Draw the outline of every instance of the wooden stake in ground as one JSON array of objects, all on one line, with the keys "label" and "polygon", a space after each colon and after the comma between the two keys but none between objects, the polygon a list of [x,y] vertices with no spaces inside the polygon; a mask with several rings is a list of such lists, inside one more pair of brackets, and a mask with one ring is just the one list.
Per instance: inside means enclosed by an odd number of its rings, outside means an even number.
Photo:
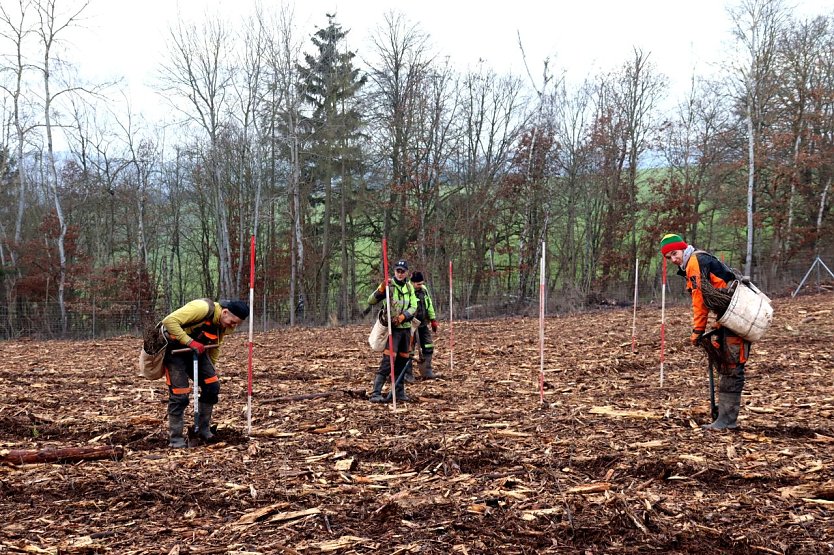
[{"label": "wooden stake in ground", "polygon": [[396,391],[395,367],[395,362],[393,346],[392,327],[392,319],[389,271],[387,253],[387,238],[383,237],[382,245],[383,263],[385,285],[387,315],[389,356],[390,366],[391,389],[392,405],[393,410],[396,411]]},{"label": "wooden stake in ground", "polygon": [[454,367],[453,350],[454,346],[453,323],[453,264],[451,260],[449,262],[449,341],[450,363],[450,375],[453,371]]},{"label": "wooden stake in ground", "polygon": [[253,234],[250,241],[250,277],[249,304],[250,308],[249,323],[248,352],[248,372],[247,395],[247,434],[251,439],[252,409],[253,377],[253,345],[254,305],[255,256],[255,235]]},{"label": "wooden stake in ground", "polygon": [[660,350],[660,387],[663,387],[664,381],[664,359],[665,337],[665,298],[667,275],[667,267],[665,255],[662,260],[662,279],[661,302],[661,317]]},{"label": "wooden stake in ground", "polygon": [[633,304],[633,313],[632,336],[632,353],[636,352],[635,344],[636,342],[636,312],[638,300],[638,285],[639,263],[639,258],[636,258],[635,265],[634,299]]},{"label": "wooden stake in ground", "polygon": [[540,403],[544,403],[543,391],[544,373],[544,326],[545,304],[545,243],[542,241],[542,248],[540,268],[539,323],[540,353],[540,366],[539,381]]}]

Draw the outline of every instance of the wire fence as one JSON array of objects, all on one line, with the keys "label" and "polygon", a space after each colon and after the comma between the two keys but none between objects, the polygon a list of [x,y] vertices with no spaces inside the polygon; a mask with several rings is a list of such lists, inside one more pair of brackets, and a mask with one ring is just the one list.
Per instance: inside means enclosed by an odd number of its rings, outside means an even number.
[{"label": "wire fence", "polygon": [[[167,311],[162,307],[141,306],[136,302],[99,300],[93,301],[65,303],[63,316],[58,302],[17,302],[12,305],[0,305],[0,339],[27,337],[43,339],[81,339],[110,337],[124,335],[141,336],[143,329],[148,323],[162,318]],[[505,293],[470,298],[470,284],[455,282],[452,311],[456,320],[474,320],[510,316],[539,317],[538,290],[527,298]],[[546,294],[545,315],[566,314],[615,307],[631,307],[634,302],[634,283],[621,283],[600,291],[582,292],[577,289],[550,291]],[[769,280],[758,280],[757,285],[770,297],[791,296],[801,284],[800,294],[834,290],[834,277],[824,261],[808,264],[797,263]],[[306,326],[339,325],[368,321],[374,316],[362,316],[365,296],[361,296],[342,319],[338,317],[338,292],[334,292],[330,304],[332,309],[326,323],[321,321],[320,312],[300,304],[297,308],[295,325]],[[267,331],[288,326],[291,320],[287,302],[260,298],[256,296],[253,313],[255,331]],[[660,306],[661,286],[659,273],[639,281],[637,303],[639,307]],[[449,286],[438,281],[429,284],[438,319],[447,320],[449,313]],[[689,300],[683,281],[670,273],[665,298],[668,306],[687,304]]]}]

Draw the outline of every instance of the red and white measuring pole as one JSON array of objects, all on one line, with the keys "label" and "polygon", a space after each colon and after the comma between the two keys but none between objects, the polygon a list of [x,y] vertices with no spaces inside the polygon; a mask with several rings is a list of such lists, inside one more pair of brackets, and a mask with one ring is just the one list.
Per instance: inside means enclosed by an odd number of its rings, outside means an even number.
[{"label": "red and white measuring pole", "polygon": [[544,403],[543,385],[544,381],[544,337],[545,295],[545,243],[542,241],[542,248],[540,268],[539,308],[539,327],[540,349],[540,363],[539,382],[540,402]]},{"label": "red and white measuring pole", "polygon": [[248,353],[248,369],[247,392],[247,435],[251,437],[252,413],[253,375],[253,336],[254,314],[254,293],[255,271],[255,236],[252,234],[250,244],[250,269],[249,292],[249,305],[250,309],[249,322]]},{"label": "red and white measuring pole", "polygon": [[388,327],[388,340],[390,369],[391,387],[392,407],[396,412],[396,393],[395,360],[392,331],[392,320],[389,271],[387,252],[387,238],[383,237],[382,245],[383,265],[385,285],[387,317]]},{"label": "red and white measuring pole", "polygon": [[453,323],[453,264],[451,260],[449,262],[449,341],[450,363],[450,375],[454,368],[453,350],[454,346]]},{"label": "red and white measuring pole", "polygon": [[632,335],[632,353],[636,353],[636,314],[638,299],[638,285],[639,263],[639,258],[637,258],[635,262],[635,274],[634,289],[633,312]]},{"label": "red and white measuring pole", "polygon": [[661,321],[660,354],[660,387],[663,387],[664,381],[664,360],[665,338],[665,298],[667,275],[667,268],[666,259],[664,255],[662,262],[662,281],[661,304]]}]

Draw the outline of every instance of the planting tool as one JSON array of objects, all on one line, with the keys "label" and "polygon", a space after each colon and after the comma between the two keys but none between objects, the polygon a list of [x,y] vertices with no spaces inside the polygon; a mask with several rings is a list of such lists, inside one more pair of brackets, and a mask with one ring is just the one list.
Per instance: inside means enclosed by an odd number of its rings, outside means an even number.
[{"label": "planting tool", "polygon": [[[199,413],[198,390],[198,360],[199,356],[196,350],[189,348],[184,348],[182,349],[177,349],[172,351],[172,354],[181,354],[191,351],[193,360],[193,387],[192,391],[193,399],[194,424],[193,429],[189,430],[189,438],[194,441],[198,438],[199,426]],[[219,346],[217,345],[206,345],[205,350],[216,348]]]},{"label": "planting tool", "polygon": [[[712,358],[708,356],[709,370],[709,383],[710,403],[711,417],[714,422],[718,417],[719,412],[715,400],[714,370],[714,363]],[[700,342],[711,342],[711,337],[715,334],[717,330],[714,330],[701,337]]]}]

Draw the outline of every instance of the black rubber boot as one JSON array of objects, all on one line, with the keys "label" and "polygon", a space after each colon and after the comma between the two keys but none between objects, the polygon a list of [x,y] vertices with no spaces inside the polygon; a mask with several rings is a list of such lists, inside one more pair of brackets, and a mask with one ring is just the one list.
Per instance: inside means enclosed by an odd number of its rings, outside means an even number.
[{"label": "black rubber boot", "polygon": [[396,397],[397,401],[406,402],[410,402],[415,400],[406,394],[405,389],[405,385],[401,383],[401,384],[397,386],[396,391]]},{"label": "black rubber boot", "polygon": [[424,354],[424,360],[423,365],[421,371],[422,378],[427,379],[435,379],[437,376],[433,372],[432,366],[432,362],[433,352],[429,352]]},{"label": "black rubber boot", "polygon": [[198,434],[201,440],[205,441],[207,443],[212,443],[217,440],[211,429],[211,420],[213,409],[213,405],[201,402],[200,402],[198,407],[199,413],[199,420],[198,418],[199,429]]},{"label": "black rubber boot", "polygon": [[[414,401],[414,399],[406,394],[405,389],[405,385],[401,379],[397,379],[395,388],[396,396],[397,401],[407,402]],[[388,394],[385,398],[385,402],[391,402],[392,398],[390,390]]]},{"label": "black rubber boot", "polygon": [[415,377],[413,371],[413,365],[408,365],[408,366],[405,371],[405,377],[404,375],[403,379],[405,382],[411,384],[416,382]]},{"label": "black rubber boot", "polygon": [[706,430],[717,430],[734,429],[738,427],[737,420],[739,414],[741,393],[725,393],[721,392],[719,395],[719,400],[718,404],[719,414],[715,421],[710,424],[701,426]]},{"label": "black rubber boot", "polygon": [[373,385],[373,390],[369,398],[369,401],[375,403],[380,403],[385,401],[385,399],[382,395],[382,388],[386,380],[386,376],[380,374],[376,374]]},{"label": "black rubber boot", "polygon": [[183,420],[183,410],[173,412],[169,411],[168,417],[169,429],[169,447],[174,448],[186,448],[188,445],[183,435],[183,429],[184,425]]}]

